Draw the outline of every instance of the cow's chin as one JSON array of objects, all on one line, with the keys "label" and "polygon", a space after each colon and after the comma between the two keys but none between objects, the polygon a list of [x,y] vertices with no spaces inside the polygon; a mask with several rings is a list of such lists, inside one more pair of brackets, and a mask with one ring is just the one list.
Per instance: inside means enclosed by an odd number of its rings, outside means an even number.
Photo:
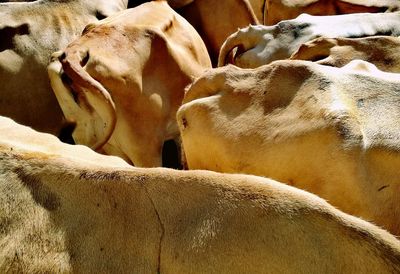
[{"label": "cow's chin", "polygon": [[58,60],[53,60],[48,67],[48,73],[53,91],[62,110],[66,120],[70,123],[74,123],[75,127],[72,133],[72,137],[77,144],[85,145],[92,148],[97,151],[100,151],[102,146],[97,143],[102,133],[102,128],[104,128],[104,122],[97,110],[93,108],[86,97],[87,96],[79,96],[79,94],[90,94],[90,91],[83,90],[83,92],[79,93],[72,87],[70,78],[63,72],[61,64]]}]

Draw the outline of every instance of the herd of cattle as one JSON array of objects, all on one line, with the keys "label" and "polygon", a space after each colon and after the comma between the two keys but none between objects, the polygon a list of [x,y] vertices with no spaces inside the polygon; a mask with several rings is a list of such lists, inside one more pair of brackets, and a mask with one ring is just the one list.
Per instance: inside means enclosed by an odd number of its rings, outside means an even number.
[{"label": "herd of cattle", "polygon": [[[0,273],[298,273],[400,273],[400,157],[400,0],[179,0],[157,1],[111,0],[38,0],[0,4]],[[185,170],[161,168],[171,162]]]}]

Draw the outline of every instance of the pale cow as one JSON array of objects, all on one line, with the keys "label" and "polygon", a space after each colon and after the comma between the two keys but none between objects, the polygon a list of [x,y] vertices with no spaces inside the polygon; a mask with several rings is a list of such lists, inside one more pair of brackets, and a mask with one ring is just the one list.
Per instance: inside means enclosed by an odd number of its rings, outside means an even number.
[{"label": "pale cow", "polygon": [[380,70],[390,72],[400,73],[400,38],[387,36],[372,36],[374,37],[354,38],[327,38],[321,37],[310,41],[300,46],[300,48],[289,58],[295,60],[306,60],[313,61],[319,64],[338,67],[341,67],[356,59],[363,60],[372,63],[377,66]]},{"label": "pale cow", "polygon": [[[240,67],[247,68],[252,68],[267,64],[275,60],[284,59],[288,58],[299,48],[301,44],[321,36],[328,37],[362,37],[375,35],[400,36],[400,12],[392,13],[365,13],[341,15],[329,16],[314,16],[303,14],[295,19],[283,21],[273,26],[249,26],[238,31],[227,38],[221,49],[219,57],[218,66],[222,66],[228,63],[232,63]],[[237,49],[236,53],[233,49]]]},{"label": "pale cow", "polygon": [[295,18],[301,14],[306,13],[312,15],[334,15],[354,13],[369,13],[399,10],[400,4],[398,0],[265,0],[264,19],[264,25],[273,25],[278,23],[281,21]]},{"label": "pale cow", "polygon": [[354,61],[341,69],[320,65],[306,61],[284,60],[254,69],[242,69],[232,66],[211,70],[195,81],[186,94],[182,107],[178,110],[177,117],[189,169],[207,169],[221,172],[246,173],[265,176],[312,192],[326,199],[345,212],[362,217],[384,227],[396,235],[400,235],[400,204],[398,199],[400,186],[400,122],[400,75],[381,72],[374,65],[360,61]]},{"label": "pale cow", "polygon": [[[171,169],[147,169],[131,167],[114,157],[100,155],[82,146],[73,146],[62,143],[49,134],[42,134],[25,127],[20,126],[8,119],[0,118],[0,264],[0,273],[247,273],[398,273],[400,269],[400,242],[389,233],[369,223],[339,211],[320,198],[304,191],[264,178],[255,176],[223,174],[205,171],[175,171]],[[31,146],[29,137],[36,142]]]},{"label": "pale cow", "polygon": [[49,82],[46,68],[49,62],[51,54],[55,51],[65,47],[69,42],[80,35],[86,24],[97,21],[118,11],[125,9],[127,5],[127,0],[67,0],[63,1],[51,0],[40,0],[30,3],[0,3],[0,115],[11,117],[19,122],[33,127],[39,130],[59,135],[63,124],[63,117],[62,112],[52,91]]},{"label": "pale cow", "polygon": [[49,66],[49,73],[53,89],[68,121],[77,123],[72,136],[77,143],[89,146],[96,150],[102,150],[108,154],[119,156],[137,166],[161,166],[162,162],[161,154],[164,141],[179,138],[179,132],[175,116],[183,98],[185,87],[211,65],[207,50],[199,35],[187,21],[171,9],[165,1],[146,3],[135,8],[127,10],[101,21],[96,25],[89,25],[80,39],[72,43],[62,52],[56,54],[59,59],[55,58]]}]

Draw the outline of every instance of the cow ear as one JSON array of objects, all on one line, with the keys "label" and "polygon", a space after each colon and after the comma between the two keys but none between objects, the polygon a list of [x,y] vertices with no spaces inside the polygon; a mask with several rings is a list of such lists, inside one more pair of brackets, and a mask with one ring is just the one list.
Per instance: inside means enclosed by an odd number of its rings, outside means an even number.
[{"label": "cow ear", "polygon": [[114,105],[110,97],[105,104],[105,99],[99,98],[100,96],[89,91],[83,91],[77,92],[70,88],[71,81],[63,72],[61,64],[58,60],[62,52],[53,53],[52,59],[48,67],[48,72],[52,88],[67,121],[75,125],[72,135],[76,143],[88,146],[95,150],[100,149],[109,139],[114,129],[115,123],[115,113],[110,114],[109,107],[104,105],[108,102],[113,109]]},{"label": "cow ear", "polygon": [[30,33],[30,28],[28,24],[24,23],[19,25],[14,26],[10,25],[0,26],[0,38],[1,36],[0,43],[0,52],[9,49],[13,48],[14,44],[14,40],[15,36],[20,35],[26,35]]}]

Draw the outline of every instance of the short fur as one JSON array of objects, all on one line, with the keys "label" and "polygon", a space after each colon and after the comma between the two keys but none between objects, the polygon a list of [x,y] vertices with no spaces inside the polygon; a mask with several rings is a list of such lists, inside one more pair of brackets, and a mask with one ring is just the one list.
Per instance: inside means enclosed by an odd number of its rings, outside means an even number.
[{"label": "short fur", "polygon": [[[143,169],[130,167],[114,158],[97,154],[82,147],[63,144],[50,135],[44,135],[16,124],[8,119],[0,118],[0,272],[51,273],[304,273],[396,273],[400,271],[400,243],[395,237],[371,224],[341,212],[316,196],[271,180],[255,176],[222,174],[204,171],[176,171],[168,169]],[[27,135],[44,142],[31,147],[26,140]],[[12,143],[2,134],[11,132],[14,138]],[[94,160],[90,165],[84,158]]]},{"label": "short fur", "polygon": [[398,0],[266,0],[264,12],[264,25],[273,25],[278,23],[281,21],[295,18],[301,14],[306,13],[312,15],[336,15],[354,13],[372,13],[399,10],[400,4]]},{"label": "short fur", "polygon": [[232,66],[211,70],[195,81],[186,94],[182,107],[178,111],[177,116],[189,169],[205,169],[223,172],[256,174],[269,177],[314,193],[326,199],[345,212],[362,217],[384,227],[396,235],[400,235],[400,204],[398,198],[400,187],[400,95],[399,91],[400,81],[398,74],[381,72],[371,64],[360,61],[354,61],[341,69],[324,66],[305,61],[291,61],[275,61],[274,63],[254,69],[242,69]]},{"label": "short fur", "polygon": [[40,0],[29,3],[0,3],[0,92],[1,96],[0,103],[0,115],[11,117],[20,123],[31,126],[39,130],[58,135],[64,125],[63,115],[50,86],[46,69],[52,53],[57,50],[62,49],[70,42],[80,35],[86,24],[98,21],[98,18],[102,19],[127,7],[127,0]]},{"label": "short fur", "polygon": [[101,149],[108,154],[120,156],[137,166],[162,166],[162,148],[164,141],[177,138],[179,134],[175,118],[176,112],[182,101],[185,87],[211,65],[205,46],[199,35],[187,21],[169,7],[165,1],[145,3],[133,9],[129,9],[95,24],[87,26],[82,36],[71,44],[62,52],[57,53],[49,67],[49,74],[54,91],[67,119],[77,123],[73,136],[77,143],[87,145],[97,150]]}]

